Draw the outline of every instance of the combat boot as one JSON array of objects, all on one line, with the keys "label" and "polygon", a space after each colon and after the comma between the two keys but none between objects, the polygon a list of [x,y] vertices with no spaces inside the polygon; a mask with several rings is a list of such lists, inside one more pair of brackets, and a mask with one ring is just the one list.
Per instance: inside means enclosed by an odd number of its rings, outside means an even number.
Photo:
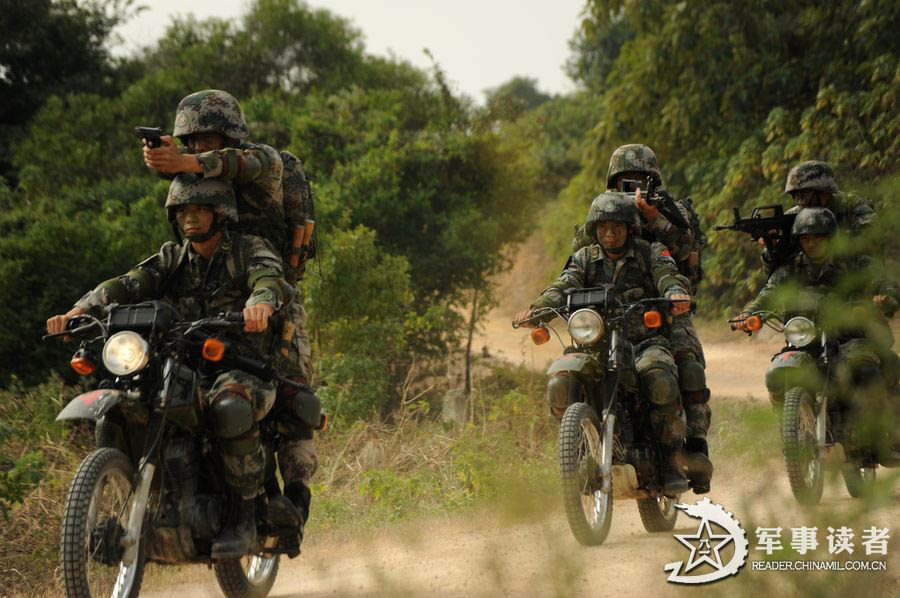
[{"label": "combat boot", "polygon": [[705,438],[699,437],[691,437],[686,440],[684,454],[682,457],[682,462],[688,473],[689,483],[691,488],[695,494],[701,494],[709,492],[710,488],[710,483],[713,472],[713,465],[708,457],[708,446]]},{"label": "combat boot", "polygon": [[303,527],[308,519],[311,500],[311,492],[308,486],[303,481],[289,483],[285,488],[285,494],[296,508],[300,515],[300,531],[302,536]]},{"label": "combat boot", "polygon": [[288,497],[283,494],[278,494],[269,498],[266,517],[269,524],[274,528],[279,529],[284,528],[297,529],[301,529],[305,520],[301,512]]},{"label": "combat boot", "polygon": [[241,498],[233,512],[226,527],[214,541],[212,545],[211,555],[213,559],[224,559],[239,558],[248,554],[255,545],[257,540],[255,512],[255,499]]},{"label": "combat boot", "polygon": [[300,554],[300,545],[303,539],[305,524],[308,518],[311,495],[309,488],[302,482],[287,484],[284,494],[280,494],[269,501],[269,522],[274,526],[290,532],[280,534],[279,546],[289,558],[293,558]]},{"label": "combat boot", "polygon": [[669,497],[674,497],[688,491],[689,487],[688,481],[684,474],[679,452],[679,448],[666,447],[662,455],[663,465],[662,477],[663,487],[663,493]]}]

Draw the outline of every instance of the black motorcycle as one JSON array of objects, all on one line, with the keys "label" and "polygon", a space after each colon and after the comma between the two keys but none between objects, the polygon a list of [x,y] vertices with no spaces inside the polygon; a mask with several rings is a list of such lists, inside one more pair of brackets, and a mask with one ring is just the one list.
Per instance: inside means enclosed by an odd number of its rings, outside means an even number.
[{"label": "black motorcycle", "polygon": [[765,374],[766,386],[771,396],[783,398],[783,402],[774,402],[780,413],[780,427],[785,463],[792,492],[796,500],[803,504],[817,504],[821,499],[824,484],[823,460],[836,444],[841,444],[846,460],[840,469],[848,492],[854,498],[860,497],[866,487],[875,480],[877,466],[896,467],[899,463],[881,461],[871,446],[861,441],[857,425],[849,404],[838,396],[834,367],[839,357],[839,343],[817,324],[815,315],[808,313],[783,315],[768,311],[756,311],[747,317],[730,320],[732,330],[741,330],[749,334],[760,330],[764,324],[785,335],[786,346],[774,356]]},{"label": "black motorcycle", "polygon": [[[61,569],[67,598],[137,597],[146,563],[177,564],[210,563],[226,597],[266,597],[278,573],[280,553],[295,557],[298,530],[279,528],[266,523],[264,498],[259,498],[257,511],[258,541],[242,559],[212,560],[211,545],[237,506],[224,483],[215,438],[204,423],[202,381],[227,370],[240,369],[266,380],[278,379],[281,384],[294,384],[279,377],[238,338],[227,333],[244,325],[240,312],[185,322],[171,305],[155,301],[133,305],[110,307],[104,320],[87,315],[70,318],[65,332],[52,335],[83,339],[70,365],[82,375],[98,372],[101,381],[97,389],[75,397],[58,415],[57,420],[94,420],[97,449],[86,456],[72,481],[65,503],[61,536]],[[274,478],[273,455],[279,440],[269,425],[269,432],[260,434],[267,454],[267,471]]]},{"label": "black motorcycle", "polygon": [[642,523],[648,532],[673,530],[677,516],[676,503],[679,497],[664,495],[662,477],[664,466],[662,452],[652,434],[647,400],[641,396],[635,364],[634,346],[625,337],[623,330],[626,321],[640,312],[645,327],[652,330],[662,328],[670,323],[668,314],[673,302],[662,297],[622,303],[609,285],[568,291],[566,307],[536,309],[529,319],[513,323],[514,329],[526,321],[541,325],[530,333],[534,343],[543,344],[549,340],[550,332],[545,324],[557,316],[567,320],[572,343],[564,346],[564,354],[550,365],[547,373],[551,378],[547,392],[559,392],[552,385],[565,384],[569,405],[562,416],[559,435],[559,454],[564,504],[569,525],[576,539],[583,545],[599,545],[606,539],[611,523],[613,500],[636,499]]}]

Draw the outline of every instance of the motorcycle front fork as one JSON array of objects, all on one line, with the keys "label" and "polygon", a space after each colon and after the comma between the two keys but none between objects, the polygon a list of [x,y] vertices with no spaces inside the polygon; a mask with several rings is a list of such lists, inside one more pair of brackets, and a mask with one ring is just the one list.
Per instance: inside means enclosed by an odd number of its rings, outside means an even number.
[{"label": "motorcycle front fork", "polygon": [[819,458],[824,458],[828,450],[827,441],[827,415],[828,399],[826,394],[820,395],[819,409],[816,418],[816,430],[817,452]]}]

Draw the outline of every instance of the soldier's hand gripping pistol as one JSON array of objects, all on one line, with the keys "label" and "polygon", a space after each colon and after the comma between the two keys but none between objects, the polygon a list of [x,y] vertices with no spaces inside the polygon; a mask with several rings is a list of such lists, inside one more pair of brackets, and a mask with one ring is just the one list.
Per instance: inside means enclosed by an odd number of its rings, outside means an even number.
[{"label": "soldier's hand gripping pistol", "polygon": [[161,138],[163,134],[162,129],[157,127],[148,127],[137,126],[134,129],[136,135],[144,140],[150,149],[157,148],[162,146],[162,142]]}]

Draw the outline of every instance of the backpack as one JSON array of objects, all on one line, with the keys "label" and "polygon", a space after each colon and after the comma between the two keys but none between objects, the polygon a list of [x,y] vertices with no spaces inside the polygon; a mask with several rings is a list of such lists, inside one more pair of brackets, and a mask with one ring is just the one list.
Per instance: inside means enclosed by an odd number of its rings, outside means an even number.
[{"label": "backpack", "polygon": [[[285,278],[292,284],[303,278],[306,261],[315,257],[317,250],[317,233],[314,223],[315,219],[314,200],[309,178],[306,174],[300,159],[288,151],[279,151],[283,164],[282,184],[284,213],[287,232],[287,242],[282,245],[282,255],[286,274]],[[292,259],[296,264],[292,264]]]}]

